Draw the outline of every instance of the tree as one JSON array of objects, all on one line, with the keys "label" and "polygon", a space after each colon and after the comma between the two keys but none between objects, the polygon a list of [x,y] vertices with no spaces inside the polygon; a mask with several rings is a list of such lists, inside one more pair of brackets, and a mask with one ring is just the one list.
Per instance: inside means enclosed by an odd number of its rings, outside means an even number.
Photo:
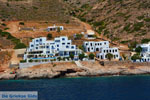
[{"label": "tree", "polygon": [[63,59],[60,57],[56,58],[60,61]]},{"label": "tree", "polygon": [[73,61],[74,57],[74,54],[71,53],[70,56],[70,57]]},{"label": "tree", "polygon": [[107,59],[111,60],[113,58],[113,54],[109,53],[107,53],[106,56]]},{"label": "tree", "polygon": [[52,39],[52,34],[50,32],[47,36],[48,39]]},{"label": "tree", "polygon": [[130,58],[133,60],[141,59],[141,56],[139,54],[135,54]]},{"label": "tree", "polygon": [[89,56],[90,59],[94,59],[95,55],[92,53],[90,53]]},{"label": "tree", "polygon": [[139,46],[134,50],[138,53],[140,53],[142,51],[142,47],[140,46]]},{"label": "tree", "polygon": [[135,41],[133,42],[131,42],[129,46],[128,46],[131,51],[132,51],[134,47],[135,49],[137,44],[139,44]]},{"label": "tree", "polygon": [[85,56],[85,54],[83,53],[81,54],[79,54],[79,59],[82,61]]},{"label": "tree", "polygon": [[80,44],[79,49],[80,49],[84,51],[84,47],[81,45]]},{"label": "tree", "polygon": [[75,37],[75,39],[79,40],[80,39],[84,36],[81,34],[76,34]]},{"label": "tree", "polygon": [[25,25],[24,22],[20,22],[19,25]]},{"label": "tree", "polygon": [[57,30],[58,33],[62,32],[61,31],[60,27],[58,27]]}]

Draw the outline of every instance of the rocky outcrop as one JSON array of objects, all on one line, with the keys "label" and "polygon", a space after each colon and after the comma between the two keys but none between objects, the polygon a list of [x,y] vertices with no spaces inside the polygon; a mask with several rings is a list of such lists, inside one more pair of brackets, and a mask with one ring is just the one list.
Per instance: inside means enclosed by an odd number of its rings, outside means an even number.
[{"label": "rocky outcrop", "polygon": [[15,74],[10,74],[10,72],[0,73],[0,78],[1,80],[6,79],[32,79],[51,78],[68,77],[74,77],[95,76],[102,76],[119,75],[129,75],[146,74],[150,74],[150,67],[148,66],[102,66],[97,62],[82,62],[82,66],[84,63],[84,67],[87,67],[87,70],[81,69],[83,68],[78,67],[73,63],[69,62],[71,63],[64,63],[66,64],[61,63],[53,64],[46,64],[37,66],[30,68],[17,69]]}]

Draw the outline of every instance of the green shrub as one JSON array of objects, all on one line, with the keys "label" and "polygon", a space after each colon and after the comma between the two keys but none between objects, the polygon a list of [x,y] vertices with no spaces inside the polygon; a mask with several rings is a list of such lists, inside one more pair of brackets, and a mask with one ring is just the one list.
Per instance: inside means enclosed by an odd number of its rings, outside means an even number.
[{"label": "green shrub", "polygon": [[25,60],[20,60],[20,63],[25,63],[27,61]]},{"label": "green shrub", "polygon": [[20,43],[16,44],[17,45],[13,48],[16,49],[26,48],[26,45],[23,43]]},{"label": "green shrub", "polygon": [[48,39],[52,39],[53,38],[51,33],[50,32],[47,36]]},{"label": "green shrub", "polygon": [[89,54],[89,59],[94,59],[95,55],[92,53]]},{"label": "green shrub", "polygon": [[140,20],[144,18],[144,15],[140,16],[139,16],[136,18]]},{"label": "green shrub", "polygon": [[32,58],[31,60],[30,58],[29,62],[33,62]]},{"label": "green shrub", "polygon": [[144,21],[149,22],[150,22],[150,18],[145,18]]},{"label": "green shrub", "polygon": [[70,56],[70,57],[73,61],[74,57],[74,54],[71,53]]},{"label": "green shrub", "polygon": [[125,44],[129,42],[129,40],[127,41],[122,41],[119,43]]},{"label": "green shrub", "polygon": [[141,43],[146,43],[150,42],[150,39],[142,39]]},{"label": "green shrub", "polygon": [[75,39],[79,40],[80,39],[84,36],[81,34],[76,34]]},{"label": "green shrub", "polygon": [[129,30],[130,32],[130,27],[131,23],[127,24],[124,28],[124,30],[128,32]]},{"label": "green shrub", "polygon": [[60,61],[63,59],[60,57],[56,58]]},{"label": "green shrub", "polygon": [[107,53],[106,56],[106,58],[110,60],[114,57],[113,54],[109,53]]},{"label": "green shrub", "polygon": [[19,25],[25,25],[24,22],[20,22]]},{"label": "green shrub", "polygon": [[134,31],[139,31],[144,25],[144,23],[142,22],[137,22],[139,23],[135,23],[134,26]]},{"label": "green shrub", "polygon": [[3,26],[6,26],[6,24],[4,23],[0,24]]},{"label": "green shrub", "polygon": [[130,58],[133,60],[141,59],[141,56],[139,54],[135,54]]},{"label": "green shrub", "polygon": [[142,50],[141,46],[138,47],[134,50],[138,53],[140,53]]},{"label": "green shrub", "polygon": [[79,54],[79,58],[82,62],[83,58],[85,58],[85,54],[83,53],[81,54]]},{"label": "green shrub", "polygon": [[138,43],[135,41],[133,42],[131,42],[129,46],[128,46],[130,50],[134,50],[132,49],[137,47],[136,46]]}]

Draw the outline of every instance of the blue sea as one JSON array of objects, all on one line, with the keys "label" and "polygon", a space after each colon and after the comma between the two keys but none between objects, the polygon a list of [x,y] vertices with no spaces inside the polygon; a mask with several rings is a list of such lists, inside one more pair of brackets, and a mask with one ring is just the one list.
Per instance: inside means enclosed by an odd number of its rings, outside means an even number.
[{"label": "blue sea", "polygon": [[12,80],[0,81],[0,91],[38,91],[39,96],[39,100],[150,100],[150,76],[120,76],[116,77],[94,77],[74,78],[69,78],[51,79],[31,80]]}]

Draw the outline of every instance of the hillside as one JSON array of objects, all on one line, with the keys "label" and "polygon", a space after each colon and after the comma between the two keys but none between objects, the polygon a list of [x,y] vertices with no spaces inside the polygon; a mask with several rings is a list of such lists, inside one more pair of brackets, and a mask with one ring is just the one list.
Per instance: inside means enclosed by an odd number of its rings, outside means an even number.
[{"label": "hillside", "polygon": [[72,10],[70,13],[71,15],[77,17],[83,21],[84,21],[92,25],[93,27],[98,33],[107,37],[114,41],[117,41],[123,43],[129,43],[129,44],[134,41],[141,42],[142,39],[145,39],[145,41],[149,41],[150,35],[150,1],[148,0],[64,0],[65,3],[72,6],[70,6]]},{"label": "hillside", "polygon": [[[42,21],[46,23],[48,22],[61,24],[62,23],[71,23],[70,25],[74,24],[72,17],[73,16],[80,19],[82,21],[89,23],[93,28],[96,31],[102,36],[104,36],[114,41],[125,44],[129,44],[130,45],[135,44],[135,41],[139,42],[145,42],[150,41],[150,1],[148,0],[54,0],[4,0],[0,0],[0,19],[11,21]],[[20,37],[21,36],[24,38],[25,33],[23,33],[19,36],[18,33],[9,31],[16,37]],[[28,34],[33,37],[33,34]],[[34,35],[35,37],[40,35]],[[42,34],[37,32],[36,32],[38,34]]]},{"label": "hillside", "polygon": [[29,0],[0,0],[0,15],[1,19],[12,20],[16,20],[35,21],[55,21],[64,22],[70,19],[70,18],[66,12],[67,11],[65,7],[60,0]]}]

